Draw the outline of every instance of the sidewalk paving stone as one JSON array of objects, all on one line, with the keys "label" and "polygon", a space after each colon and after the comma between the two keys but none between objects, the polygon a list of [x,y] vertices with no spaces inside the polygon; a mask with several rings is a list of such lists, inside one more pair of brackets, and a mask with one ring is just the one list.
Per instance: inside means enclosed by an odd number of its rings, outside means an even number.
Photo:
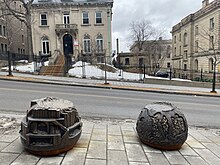
[{"label": "sidewalk paving stone", "polygon": [[63,160],[62,165],[84,165],[87,152],[87,148],[75,148],[75,146],[72,150],[68,151]]},{"label": "sidewalk paving stone", "polygon": [[123,140],[122,136],[108,135],[108,149],[117,150],[124,150],[125,149]]},{"label": "sidewalk paving stone", "polygon": [[94,159],[105,159],[106,161],[106,152],[107,148],[106,146],[106,142],[102,141],[90,141],[89,147],[88,149],[87,158]]},{"label": "sidewalk paving stone", "polygon": [[164,151],[163,153],[170,163],[171,164],[176,164],[187,165],[189,164],[183,156],[177,151]]},{"label": "sidewalk paving stone", "polygon": [[106,160],[96,159],[86,159],[85,165],[106,165]]},{"label": "sidewalk paving stone", "polygon": [[38,161],[37,165],[60,165],[63,159],[63,157],[45,157],[41,158],[39,162]]},{"label": "sidewalk paving stone", "polygon": [[205,148],[205,146],[204,146],[197,140],[191,136],[189,135],[186,141],[186,143],[192,147],[193,148]]},{"label": "sidewalk paving stone", "polygon": [[140,144],[133,144],[125,143],[125,146],[129,162],[144,162],[148,163],[147,157],[146,156]]},{"label": "sidewalk paving stone", "polygon": [[28,152],[24,152],[20,155],[18,156],[20,157],[16,157],[18,158],[14,161],[13,162],[11,165],[36,165],[40,158],[40,157],[27,153]]},{"label": "sidewalk paving stone", "polygon": [[201,157],[195,156],[184,156],[186,160],[191,164],[189,165],[208,165],[208,163],[204,161]]},{"label": "sidewalk paving stone", "polygon": [[219,146],[214,143],[203,143],[204,146],[211,151],[217,156],[220,158],[220,146]]},{"label": "sidewalk paving stone", "polygon": [[108,135],[116,135],[121,136],[122,135],[121,128],[119,125],[114,125],[110,124],[109,126],[108,124]]},{"label": "sidewalk paving stone", "polygon": [[5,147],[9,145],[11,143],[5,142],[0,142],[0,151],[2,151]]},{"label": "sidewalk paving stone", "polygon": [[23,152],[24,150],[23,146],[22,145],[19,137],[17,137],[17,139],[11,143],[7,147],[2,150],[2,152],[12,153],[16,153],[19,154]]},{"label": "sidewalk paving stone", "polygon": [[183,145],[179,150],[180,153],[184,156],[198,156],[198,155],[188,144],[184,143]]},{"label": "sidewalk paving stone", "polygon": [[152,153],[149,152],[147,153],[146,154],[149,161],[150,165],[169,165],[169,163],[167,159],[164,155],[165,154],[160,153],[156,153],[150,152]]},{"label": "sidewalk paving stone", "polygon": [[108,165],[128,165],[128,162],[127,157],[125,151],[126,150],[108,150]]},{"label": "sidewalk paving stone", "polygon": [[209,150],[205,148],[206,149],[195,149],[196,152],[207,162],[211,165],[218,165],[220,163],[220,159]]},{"label": "sidewalk paving stone", "polygon": [[0,156],[0,165],[10,165],[19,155],[20,154],[6,153],[2,153],[1,151]]}]

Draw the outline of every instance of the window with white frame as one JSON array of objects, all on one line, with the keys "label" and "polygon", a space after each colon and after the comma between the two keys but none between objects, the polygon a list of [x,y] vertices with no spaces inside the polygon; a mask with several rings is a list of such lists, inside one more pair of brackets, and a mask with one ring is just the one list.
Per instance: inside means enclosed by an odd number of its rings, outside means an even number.
[{"label": "window with white frame", "polygon": [[103,39],[102,35],[98,35],[96,39],[97,48],[97,52],[100,52],[98,53],[103,52]]},{"label": "window with white frame", "polygon": [[84,46],[84,52],[87,53],[91,53],[91,41],[89,36],[85,36],[83,40]]},{"label": "window with white frame", "polygon": [[88,12],[84,12],[82,13],[83,19],[83,24],[89,24],[89,13]]},{"label": "window with white frame", "polygon": [[100,12],[96,12],[96,24],[102,24],[102,12],[98,11]]},{"label": "window with white frame", "polygon": [[43,55],[48,54],[49,54],[50,49],[49,48],[49,41],[48,37],[43,37],[42,40],[42,54],[45,54]]},{"label": "window with white frame", "polygon": [[64,13],[63,16],[63,23],[66,24],[70,24],[70,17],[69,13]]},{"label": "window with white frame", "polygon": [[40,15],[40,25],[43,26],[47,26],[48,25],[47,20],[47,14],[45,13],[41,14]]}]

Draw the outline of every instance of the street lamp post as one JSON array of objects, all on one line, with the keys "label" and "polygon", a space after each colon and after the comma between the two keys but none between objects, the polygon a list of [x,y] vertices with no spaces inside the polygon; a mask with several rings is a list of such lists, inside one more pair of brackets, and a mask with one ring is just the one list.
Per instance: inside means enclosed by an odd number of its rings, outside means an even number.
[{"label": "street lamp post", "polygon": [[212,87],[212,91],[209,92],[213,93],[217,93],[216,89],[215,91],[216,81],[216,64],[212,64],[214,65],[213,70],[213,78]]}]

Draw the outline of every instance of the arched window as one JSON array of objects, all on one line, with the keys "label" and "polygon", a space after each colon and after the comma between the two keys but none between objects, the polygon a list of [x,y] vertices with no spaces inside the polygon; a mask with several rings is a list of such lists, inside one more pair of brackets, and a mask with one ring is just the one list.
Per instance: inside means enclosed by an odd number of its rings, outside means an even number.
[{"label": "arched window", "polygon": [[48,54],[49,54],[50,51],[49,46],[49,40],[47,36],[44,36],[41,41],[42,45],[42,54],[45,54],[43,55]]},{"label": "arched window", "polygon": [[184,33],[184,46],[187,46],[188,42],[187,41],[187,33]]},{"label": "arched window", "polygon": [[194,67],[197,72],[198,70],[198,60],[196,58],[194,62]]},{"label": "arched window", "polygon": [[100,52],[98,53],[103,52],[103,39],[102,35],[98,35],[96,39],[97,52]]},{"label": "arched window", "polygon": [[84,36],[83,40],[84,46],[84,52],[86,53],[90,53],[91,51],[91,41],[89,35],[85,35],[87,36]]},{"label": "arched window", "polygon": [[213,59],[211,57],[209,60],[209,70],[211,73],[214,69],[213,63],[214,63]]}]

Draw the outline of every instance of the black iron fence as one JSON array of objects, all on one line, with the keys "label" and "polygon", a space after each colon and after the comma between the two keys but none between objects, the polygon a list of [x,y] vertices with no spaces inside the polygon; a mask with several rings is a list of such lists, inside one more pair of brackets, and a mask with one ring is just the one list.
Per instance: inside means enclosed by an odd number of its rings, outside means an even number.
[{"label": "black iron fence", "polygon": [[[191,70],[187,69],[171,68],[161,68],[144,65],[116,65],[116,67],[124,71],[136,73],[140,74],[144,74],[152,76],[165,77],[169,78],[171,74],[171,78],[190,79],[188,80],[207,82],[212,82],[213,80],[213,72],[209,72],[202,70]],[[216,82],[220,82],[220,72],[216,72]]]}]

